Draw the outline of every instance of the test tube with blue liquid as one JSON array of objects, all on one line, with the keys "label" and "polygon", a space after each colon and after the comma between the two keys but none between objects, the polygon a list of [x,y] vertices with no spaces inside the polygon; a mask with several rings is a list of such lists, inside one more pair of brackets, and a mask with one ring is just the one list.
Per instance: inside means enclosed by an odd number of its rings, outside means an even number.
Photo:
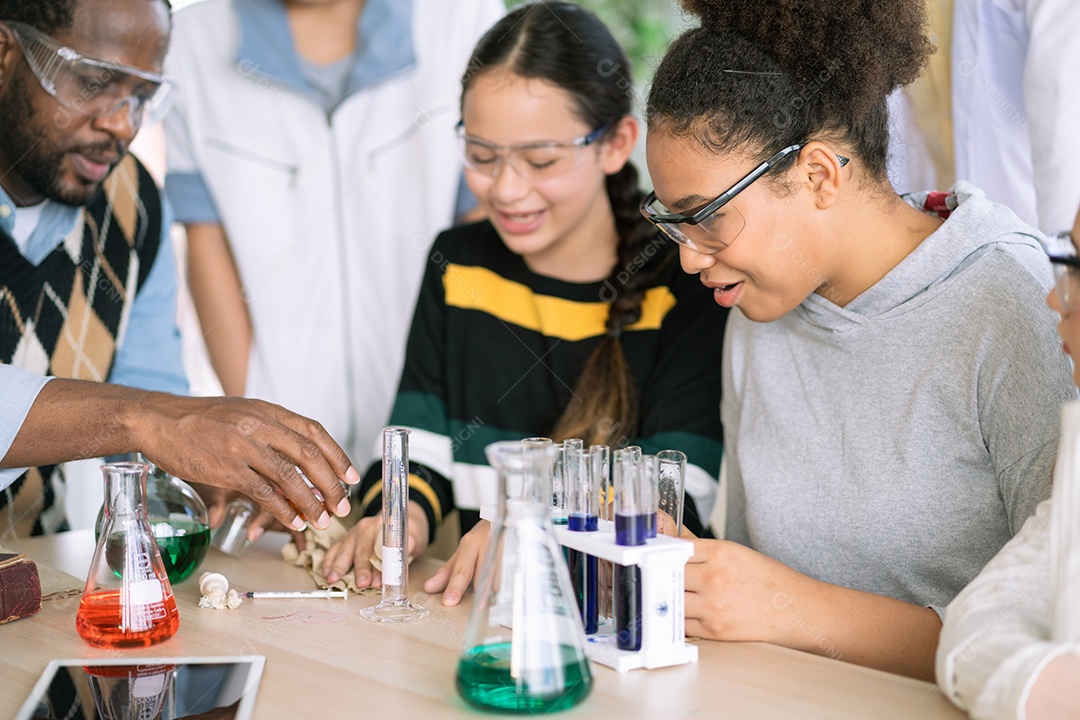
[{"label": "test tube with blue liquid", "polygon": [[[615,520],[616,544],[622,546],[637,546],[645,544],[648,536],[649,517],[644,501],[642,464],[630,448],[616,451],[613,471],[615,496]],[[641,649],[642,635],[642,588],[640,568],[636,566],[623,566],[615,564],[613,570],[613,611],[618,649],[637,652]]]},{"label": "test tube with blue liquid", "polygon": [[[591,452],[581,449],[565,450],[564,456],[569,504],[568,529],[574,532],[596,532],[598,528],[598,513],[599,497],[593,477]],[[599,615],[599,599],[598,558],[575,550],[568,550],[568,565],[575,594],[586,634],[594,634],[598,631]]]}]

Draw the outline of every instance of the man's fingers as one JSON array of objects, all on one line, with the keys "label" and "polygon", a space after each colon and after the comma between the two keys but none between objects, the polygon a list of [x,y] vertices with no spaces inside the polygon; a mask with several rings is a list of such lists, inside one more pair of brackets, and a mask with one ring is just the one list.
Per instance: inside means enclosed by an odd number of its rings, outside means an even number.
[{"label": "man's fingers", "polygon": [[314,476],[308,472],[308,468],[304,463],[298,462],[315,485],[323,489],[325,497],[329,500],[332,496],[327,493],[331,485],[331,477],[351,485],[357,484],[360,479],[348,456],[318,421],[303,417],[282,409],[278,419],[307,443],[302,443],[297,447],[302,455],[316,455],[330,475],[320,478],[325,480],[326,488]]},{"label": "man's fingers", "polygon": [[[323,505],[304,481],[297,470],[295,464],[271,448],[266,448],[256,463],[252,464],[252,469],[259,473],[266,481],[253,497],[259,503],[270,509],[266,503],[274,501],[273,495],[277,495],[283,501],[287,498],[301,517],[319,528],[326,528],[329,524],[330,518]],[[303,526],[297,526],[290,522],[286,524],[300,531]]]},{"label": "man's fingers", "polygon": [[284,525],[298,531],[304,529],[304,521],[281,495],[275,490],[275,486],[264,477],[256,476],[251,479],[248,484],[252,489],[250,496],[269,513]]},{"label": "man's fingers", "polygon": [[347,488],[327,461],[318,445],[302,435],[287,429],[286,433],[285,446],[279,449],[302,473],[316,490],[316,494],[328,511],[340,517],[348,515],[350,507],[347,497]]}]

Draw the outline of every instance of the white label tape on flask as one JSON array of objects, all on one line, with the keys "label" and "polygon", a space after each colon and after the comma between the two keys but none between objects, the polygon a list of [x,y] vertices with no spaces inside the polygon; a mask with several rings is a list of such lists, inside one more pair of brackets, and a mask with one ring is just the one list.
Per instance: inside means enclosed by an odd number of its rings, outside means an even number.
[{"label": "white label tape on flask", "polygon": [[163,602],[164,596],[161,581],[155,578],[130,583],[127,588],[127,591],[130,604],[134,606],[149,605]]},{"label": "white label tape on flask", "polygon": [[404,568],[404,564],[403,551],[400,549],[383,546],[381,559],[382,567],[382,584],[394,586],[403,584]]}]

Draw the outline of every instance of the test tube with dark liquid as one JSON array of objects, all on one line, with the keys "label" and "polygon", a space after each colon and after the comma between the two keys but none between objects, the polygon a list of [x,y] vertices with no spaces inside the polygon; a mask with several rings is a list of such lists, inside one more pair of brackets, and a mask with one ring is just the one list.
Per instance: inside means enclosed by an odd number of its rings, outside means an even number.
[{"label": "test tube with dark liquid", "polygon": [[[648,534],[648,516],[643,501],[641,464],[630,450],[615,451],[614,473],[616,545],[635,546],[645,544]],[[636,652],[641,649],[642,635],[642,593],[640,568],[636,566],[623,566],[615,564],[613,570],[613,611],[618,649]]]},{"label": "test tube with dark liquid", "polygon": [[[598,530],[598,496],[593,478],[590,452],[580,449],[565,451],[565,467],[569,493],[569,511],[568,530],[575,532],[594,532]],[[568,565],[575,594],[586,634],[594,634],[598,631],[599,613],[598,594],[599,590],[597,557],[571,549],[568,554]]]}]

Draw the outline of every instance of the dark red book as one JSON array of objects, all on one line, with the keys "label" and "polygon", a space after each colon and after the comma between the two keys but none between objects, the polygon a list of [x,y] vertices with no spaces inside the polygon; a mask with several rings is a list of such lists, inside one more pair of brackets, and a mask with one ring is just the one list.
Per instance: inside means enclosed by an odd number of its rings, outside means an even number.
[{"label": "dark red book", "polygon": [[22,554],[4,553],[0,555],[0,624],[32,615],[40,610],[42,601],[41,585],[36,565]]}]

